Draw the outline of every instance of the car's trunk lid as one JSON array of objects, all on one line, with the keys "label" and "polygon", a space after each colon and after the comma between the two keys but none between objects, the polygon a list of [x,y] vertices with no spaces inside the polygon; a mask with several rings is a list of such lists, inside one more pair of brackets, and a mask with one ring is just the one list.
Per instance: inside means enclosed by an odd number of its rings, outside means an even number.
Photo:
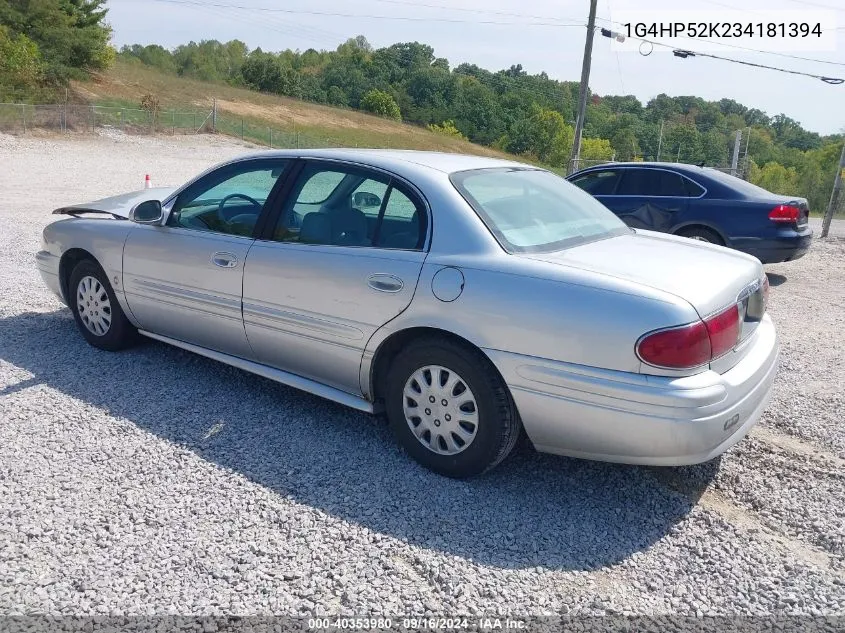
[{"label": "car's trunk lid", "polygon": [[[592,242],[568,249],[549,253],[525,255],[537,260],[592,271],[671,293],[685,300],[693,306],[701,318],[711,316],[739,302],[742,315],[748,308],[749,314],[742,327],[741,342],[753,333],[763,313],[755,314],[762,309],[755,302],[762,298],[763,269],[759,261],[752,257],[723,247],[656,232],[638,230],[630,234]],[[742,355],[736,355],[720,364],[720,369],[739,361]]]}]

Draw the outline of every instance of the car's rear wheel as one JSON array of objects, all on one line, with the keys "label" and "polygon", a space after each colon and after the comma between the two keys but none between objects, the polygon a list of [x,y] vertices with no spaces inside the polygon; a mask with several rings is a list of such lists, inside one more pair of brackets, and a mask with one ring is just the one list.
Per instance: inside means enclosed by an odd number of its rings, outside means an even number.
[{"label": "car's rear wheel", "polygon": [[415,341],[399,352],[390,366],[384,392],[387,415],[396,437],[409,454],[424,466],[445,476],[462,478],[480,474],[494,467],[507,457],[517,442],[521,429],[521,422],[507,387],[489,360],[476,350],[444,338],[426,338]]},{"label": "car's rear wheel", "polygon": [[692,227],[678,232],[678,235],[691,239],[724,246],[724,242],[716,232],[710,229],[703,227]]},{"label": "car's rear wheel", "polygon": [[71,273],[68,285],[69,304],[80,332],[89,344],[108,351],[117,351],[130,346],[137,341],[137,331],[127,319],[120,306],[105,273],[99,265],[87,259],[78,263]]}]

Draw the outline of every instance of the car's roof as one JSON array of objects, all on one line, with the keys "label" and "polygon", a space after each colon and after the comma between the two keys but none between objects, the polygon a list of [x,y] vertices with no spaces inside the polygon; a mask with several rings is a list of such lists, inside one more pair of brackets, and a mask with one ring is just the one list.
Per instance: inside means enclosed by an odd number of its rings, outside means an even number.
[{"label": "car's roof", "polygon": [[672,162],[658,162],[654,161],[642,162],[635,162],[609,162],[584,168],[573,174],[573,176],[578,173],[601,169],[606,169],[624,167],[648,167],[655,168],[670,169],[690,175],[695,174],[699,174],[711,168],[691,164]]},{"label": "car's roof", "polygon": [[399,169],[413,167],[421,167],[446,173],[476,169],[515,166],[525,167],[529,165],[512,161],[489,157],[441,152],[408,150],[334,148],[332,149],[298,149],[270,150],[241,157],[242,159],[268,157],[285,157],[316,158],[351,161],[388,169]]}]

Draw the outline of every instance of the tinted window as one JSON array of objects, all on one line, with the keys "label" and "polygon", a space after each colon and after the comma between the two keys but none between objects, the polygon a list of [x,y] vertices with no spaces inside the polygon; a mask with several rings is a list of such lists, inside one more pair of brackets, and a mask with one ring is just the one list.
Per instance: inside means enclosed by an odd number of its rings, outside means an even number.
[{"label": "tinted window", "polygon": [[660,169],[634,168],[623,170],[621,181],[617,189],[617,195],[645,196],[664,196],[687,197],[689,193],[685,179],[677,173]]},{"label": "tinted window", "polygon": [[426,216],[421,207],[388,176],[364,171],[358,168],[325,168],[318,164],[309,164],[301,173],[289,196],[273,234],[276,241],[323,245],[414,249],[421,248],[425,236]]},{"label": "tinted window", "polygon": [[654,170],[640,169],[626,169],[622,171],[621,180],[616,190],[617,195],[647,196],[654,195],[660,195],[659,191],[660,185],[659,172]]},{"label": "tinted window", "polygon": [[618,172],[614,171],[598,171],[583,175],[571,181],[574,184],[591,195],[609,195],[613,194],[618,178]]},{"label": "tinted window", "polygon": [[705,193],[705,189],[696,183],[686,178],[685,177],[684,182],[686,187],[687,195],[690,197],[699,197]]},{"label": "tinted window", "polygon": [[659,172],[660,183],[659,187],[660,195],[666,196],[685,197],[689,195],[689,190],[686,183],[687,181],[680,175],[674,172],[662,171]]},{"label": "tinted window", "polygon": [[537,252],[555,250],[580,243],[629,232],[628,227],[603,205],[594,198],[562,178],[546,171],[531,169],[494,168],[459,172],[450,175],[452,182],[485,223],[503,247],[510,252]]},{"label": "tinted window", "polygon": [[167,222],[168,226],[172,226],[234,235],[251,236],[259,216],[285,165],[285,161],[251,161],[225,166],[189,187],[178,196]]},{"label": "tinted window", "polygon": [[734,176],[719,171],[708,167],[705,171],[710,178],[746,196],[754,198],[768,198],[774,195],[767,190]]}]

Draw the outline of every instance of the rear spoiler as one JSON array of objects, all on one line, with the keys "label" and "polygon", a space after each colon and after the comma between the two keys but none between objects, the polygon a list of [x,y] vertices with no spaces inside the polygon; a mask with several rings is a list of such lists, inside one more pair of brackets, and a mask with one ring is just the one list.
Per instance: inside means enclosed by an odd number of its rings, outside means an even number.
[{"label": "rear spoiler", "polygon": [[80,217],[89,214],[108,215],[115,219],[126,220],[126,217],[118,214],[98,209],[82,207],[62,207],[53,211],[52,214],[57,215],[67,215],[75,217]]}]

